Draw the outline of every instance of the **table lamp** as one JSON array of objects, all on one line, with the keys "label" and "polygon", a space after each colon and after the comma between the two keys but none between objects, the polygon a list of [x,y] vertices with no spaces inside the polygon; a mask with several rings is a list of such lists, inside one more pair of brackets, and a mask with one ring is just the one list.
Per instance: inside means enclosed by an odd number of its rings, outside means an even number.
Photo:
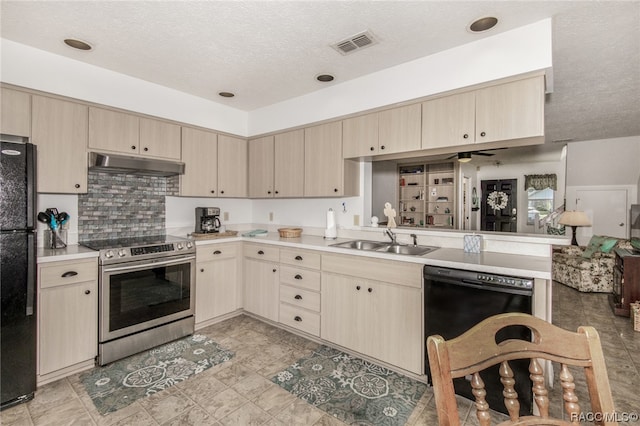
[{"label": "table lamp", "polygon": [[566,211],[561,214],[558,223],[563,225],[570,226],[573,232],[571,244],[577,246],[578,244],[576,237],[576,231],[578,226],[591,226],[589,219],[585,213],[581,211]]}]

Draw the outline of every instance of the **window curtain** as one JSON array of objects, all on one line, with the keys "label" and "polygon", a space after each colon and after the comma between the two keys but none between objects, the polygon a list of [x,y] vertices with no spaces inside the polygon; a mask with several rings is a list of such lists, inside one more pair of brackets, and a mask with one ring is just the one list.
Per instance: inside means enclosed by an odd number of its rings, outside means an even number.
[{"label": "window curtain", "polygon": [[540,175],[525,175],[525,190],[532,188],[536,190],[542,190],[548,188],[555,190],[557,190],[557,174],[542,174]]}]

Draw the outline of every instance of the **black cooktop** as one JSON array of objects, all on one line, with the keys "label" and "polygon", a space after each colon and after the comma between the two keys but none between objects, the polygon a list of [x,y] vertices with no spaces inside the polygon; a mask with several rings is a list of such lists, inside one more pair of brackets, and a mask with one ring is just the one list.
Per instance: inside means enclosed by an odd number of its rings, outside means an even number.
[{"label": "black cooktop", "polygon": [[166,234],[161,234],[157,235],[151,235],[147,236],[131,237],[111,239],[93,240],[82,242],[79,244],[97,251],[108,249],[114,249],[135,247],[159,245],[160,244],[166,244],[176,242],[182,242],[187,241],[187,239],[165,235]]}]

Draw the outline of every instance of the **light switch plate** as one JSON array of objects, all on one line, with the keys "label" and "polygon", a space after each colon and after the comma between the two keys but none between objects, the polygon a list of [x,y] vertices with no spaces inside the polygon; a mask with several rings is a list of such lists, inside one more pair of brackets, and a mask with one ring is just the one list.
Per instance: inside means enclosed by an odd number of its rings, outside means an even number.
[{"label": "light switch plate", "polygon": [[356,226],[360,226],[360,216],[358,215],[354,215],[353,218],[353,225]]},{"label": "light switch plate", "polygon": [[223,219],[224,221],[228,221],[229,219],[229,214],[228,212],[224,212],[223,215]]}]

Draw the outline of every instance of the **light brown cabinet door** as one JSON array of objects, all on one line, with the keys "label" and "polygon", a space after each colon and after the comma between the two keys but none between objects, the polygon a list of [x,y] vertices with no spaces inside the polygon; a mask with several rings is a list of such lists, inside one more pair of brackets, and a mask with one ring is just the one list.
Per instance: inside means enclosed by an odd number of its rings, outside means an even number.
[{"label": "light brown cabinet door", "polygon": [[44,375],[75,364],[93,359],[97,354],[98,307],[97,296],[98,291],[97,280],[55,287],[45,288],[40,291],[39,324],[39,374]]},{"label": "light brown cabinet door", "polygon": [[34,95],[32,101],[33,105],[32,136],[32,142],[37,145],[38,155],[38,192],[47,193],[87,193],[87,144],[88,122],[88,106],[80,104]]},{"label": "light brown cabinet door", "polygon": [[279,266],[274,263],[266,262],[245,258],[244,263],[244,309],[250,312],[273,321],[278,321],[279,315]]},{"label": "light brown cabinet door", "polygon": [[375,155],[381,153],[379,149],[379,113],[370,114],[343,120],[343,158],[355,158],[363,156]]},{"label": "light brown cabinet door", "polygon": [[117,152],[134,155],[139,153],[139,117],[132,115],[99,108],[89,107],[89,148],[98,151],[104,150]]},{"label": "light brown cabinet door", "polygon": [[181,128],[177,125],[157,120],[144,118],[140,118],[139,124],[140,128],[139,141],[140,148],[139,153],[145,156],[158,157],[176,160],[180,160],[181,156]]},{"label": "light brown cabinet door", "polygon": [[366,300],[361,293],[366,290],[365,284],[366,280],[352,277],[327,273],[322,273],[321,312],[321,338],[362,353],[366,353],[368,334],[368,318],[363,317],[368,310],[365,304]]},{"label": "light brown cabinet door", "polygon": [[248,178],[247,167],[248,163],[247,140],[223,135],[219,135],[218,140],[218,197],[247,197],[247,184]]},{"label": "light brown cabinet door", "polygon": [[249,182],[249,198],[270,198],[274,196],[274,136],[269,136],[251,140],[248,142]]},{"label": "light brown cabinet door", "polygon": [[275,135],[274,182],[274,197],[302,197],[304,194],[304,130],[302,129]]},{"label": "light brown cabinet door", "polygon": [[422,149],[427,149],[470,144],[475,143],[475,92],[468,92],[434,99],[422,103]]},{"label": "light brown cabinet door", "polygon": [[1,101],[0,120],[0,133],[12,135],[29,137],[31,128],[31,95],[27,93],[5,88],[2,88],[0,92]]},{"label": "light brown cabinet door", "polygon": [[[239,260],[236,256],[239,250],[237,245],[220,244],[197,247],[198,257],[209,258],[213,257],[214,260],[198,262],[196,266],[197,273],[196,284],[196,301],[195,320],[197,324],[234,311],[238,308],[238,266]],[[206,256],[205,252],[217,253],[212,256]]]},{"label": "light brown cabinet door", "polygon": [[480,143],[515,139],[540,136],[544,136],[544,83],[542,75],[486,88],[476,91],[476,143]]},{"label": "light brown cabinet door", "polygon": [[182,160],[185,164],[185,173],[180,176],[180,196],[217,197],[217,141],[218,135],[214,133],[186,127],[182,127]]},{"label": "light brown cabinet door", "polygon": [[339,196],[344,194],[344,188],[343,177],[344,167],[342,153],[342,122],[334,122],[326,124],[305,128],[305,164],[304,195],[308,197]]},{"label": "light brown cabinet door", "polygon": [[421,148],[421,119],[422,113],[420,104],[415,104],[402,107],[386,110],[379,113],[379,153],[384,154],[406,152],[418,150]]}]

